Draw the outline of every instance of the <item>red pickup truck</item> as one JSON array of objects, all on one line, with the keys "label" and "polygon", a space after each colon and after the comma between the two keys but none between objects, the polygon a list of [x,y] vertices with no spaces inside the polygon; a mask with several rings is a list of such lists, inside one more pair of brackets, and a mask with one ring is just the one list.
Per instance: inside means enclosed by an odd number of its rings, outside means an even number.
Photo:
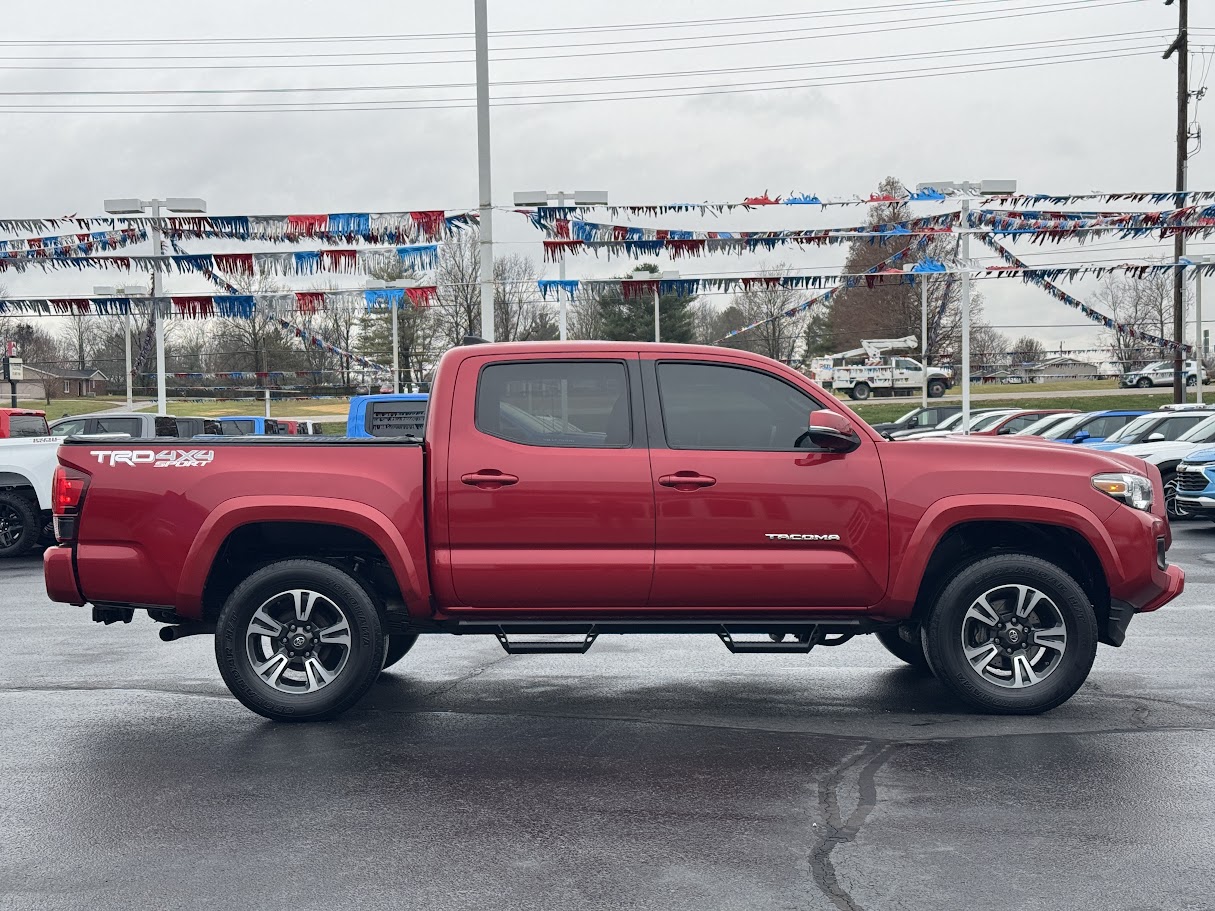
[{"label": "red pickup truck", "polygon": [[356,703],[383,669],[400,660],[422,633],[493,634],[510,653],[585,652],[601,633],[714,633],[734,652],[805,652],[872,632],[898,658],[931,672],[962,701],[994,713],[1035,713],[1066,701],[1086,680],[1099,642],[1120,646],[1133,613],[1155,610],[1182,592],[1184,574],[1165,560],[1170,536],[1158,471],[1136,458],[1004,438],[900,442],[884,439],[819,386],[777,361],[723,348],[628,343],[464,345],[445,354],[435,376],[423,439],[263,437],[165,443],[66,441],[52,497],[59,545],[45,552],[45,580],[51,600],[92,606],[95,622],[129,621],[137,608],[163,624],[161,639],[213,633],[218,666],[231,691],[251,710],[277,720],[333,717]]}]

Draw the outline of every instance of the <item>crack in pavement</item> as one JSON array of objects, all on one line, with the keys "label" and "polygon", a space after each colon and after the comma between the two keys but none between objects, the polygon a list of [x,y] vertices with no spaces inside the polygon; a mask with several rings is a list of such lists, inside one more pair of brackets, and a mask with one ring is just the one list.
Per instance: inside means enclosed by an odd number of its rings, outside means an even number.
[{"label": "crack in pavement", "polygon": [[[818,796],[819,809],[824,821],[819,827],[819,836],[810,853],[810,868],[814,881],[822,893],[841,911],[863,911],[863,909],[840,883],[830,856],[836,847],[853,842],[877,803],[876,775],[881,766],[887,762],[899,744],[871,743],[845,760],[820,781]],[[856,807],[846,820],[843,819],[838,790],[846,773],[863,762],[857,785],[858,794]]]},{"label": "crack in pavement", "polygon": [[479,666],[472,671],[434,690],[422,693],[419,698],[429,698],[443,695],[454,689],[462,683],[479,676],[489,669],[503,662],[512,656],[508,653],[494,660]]}]

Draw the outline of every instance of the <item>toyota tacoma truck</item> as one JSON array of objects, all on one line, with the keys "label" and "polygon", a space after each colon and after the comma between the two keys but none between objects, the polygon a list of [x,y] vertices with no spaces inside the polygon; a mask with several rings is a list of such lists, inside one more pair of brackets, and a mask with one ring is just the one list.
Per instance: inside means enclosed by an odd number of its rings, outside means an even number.
[{"label": "toyota tacoma truck", "polygon": [[382,671],[404,658],[420,634],[494,635],[508,653],[582,653],[603,634],[696,633],[715,635],[734,653],[807,652],[871,633],[897,658],[934,674],[961,702],[995,713],[1037,713],[1064,703],[1086,680],[1099,642],[1118,647],[1134,614],[1156,610],[1183,590],[1184,574],[1166,561],[1170,535],[1158,470],[1135,458],[1001,438],[891,442],[872,430],[829,393],[786,365],[746,352],[692,345],[589,343],[468,344],[447,352],[436,371],[422,439],[261,437],[176,441],[66,441],[60,449],[52,499],[58,544],[45,552],[45,580],[51,600],[91,607],[94,622],[126,622],[139,610],[162,624],[161,640],[212,634],[219,670],[232,693],[252,711],[277,720],[324,719],[354,706]]}]

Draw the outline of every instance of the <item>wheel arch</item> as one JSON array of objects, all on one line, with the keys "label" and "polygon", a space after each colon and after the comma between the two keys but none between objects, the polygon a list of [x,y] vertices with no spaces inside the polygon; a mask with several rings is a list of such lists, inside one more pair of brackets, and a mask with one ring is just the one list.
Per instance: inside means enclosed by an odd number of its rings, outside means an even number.
[{"label": "wheel arch", "polygon": [[891,601],[905,617],[922,618],[958,566],[994,553],[1017,552],[1040,557],[1070,572],[1086,591],[1101,621],[1109,616],[1109,575],[1122,575],[1123,564],[1109,534],[1097,516],[1078,504],[1049,498],[1028,498],[1000,503],[976,499],[969,503],[940,504],[923,517],[905,551],[905,556],[891,585]]},{"label": "wheel arch", "polygon": [[272,503],[260,498],[237,498],[218,507],[200,528],[185,559],[178,589],[177,612],[184,617],[199,617],[213,613],[244,575],[261,565],[285,558],[317,559],[349,565],[360,564],[363,580],[387,603],[402,601],[410,611],[428,615],[430,594],[425,569],[425,554],[412,555],[402,535],[385,515],[367,505],[351,501],[303,497],[294,503],[277,496]]}]

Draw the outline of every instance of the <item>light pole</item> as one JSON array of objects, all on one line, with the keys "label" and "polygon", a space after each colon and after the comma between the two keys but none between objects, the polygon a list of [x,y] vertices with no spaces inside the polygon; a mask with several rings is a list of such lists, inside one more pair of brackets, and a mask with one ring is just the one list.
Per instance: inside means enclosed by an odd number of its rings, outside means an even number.
[{"label": "light pole", "polygon": [[1192,255],[1184,259],[1201,267],[1196,270],[1195,287],[1195,353],[1197,378],[1196,389],[1196,404],[1202,404],[1202,387],[1205,376],[1203,336],[1202,300],[1203,275],[1201,266],[1206,264],[1215,263],[1215,255]]},{"label": "light pole", "polygon": [[489,90],[487,0],[474,0],[476,100],[479,186],[479,270],[481,305],[481,336],[489,341],[495,340],[492,217]]},{"label": "light pole", "polygon": [[[922,391],[922,407],[927,408],[928,404],[928,374],[927,355],[928,313],[928,274],[920,274],[919,279],[921,294],[921,304],[922,312],[920,341],[921,341]],[[915,264],[904,265],[904,272],[911,274],[916,274]]]},{"label": "light pole", "polygon": [[676,271],[665,271],[660,273],[635,273],[623,281],[634,282],[644,281],[654,283],[653,298],[654,330],[654,342],[661,342],[660,331],[660,287],[662,282],[677,281],[680,277],[680,273]]},{"label": "light pole", "polygon": [[405,296],[403,290],[418,287],[420,283],[414,279],[401,279],[393,281],[385,281],[372,279],[367,281],[367,288],[377,290],[400,289],[402,293],[399,298],[389,295],[389,300],[391,308],[391,321],[393,372],[393,393],[400,393],[398,309]]},{"label": "light pole", "polygon": [[[152,235],[154,255],[161,256],[163,239],[159,224],[160,211],[162,207],[173,213],[201,214],[206,212],[206,202],[198,198],[170,198],[145,200],[138,198],[106,199],[103,206],[108,214],[119,215],[141,214],[149,209],[152,219]],[[155,319],[157,374],[157,413],[164,416],[167,412],[164,314],[159,312],[159,303],[153,303],[150,309],[151,318]],[[152,297],[158,300],[161,296],[161,282],[159,269],[154,269],[152,275]]]},{"label": "light pole", "polygon": [[[133,381],[132,344],[131,340],[133,328],[132,315],[128,306],[124,324],[125,328],[124,333],[125,372],[126,378],[125,386],[126,396],[126,403],[128,410],[133,410]],[[130,298],[146,296],[146,289],[140,286],[94,286],[94,295],[101,296],[121,296]]]},{"label": "light pole", "polygon": [[962,307],[961,348],[963,376],[962,381],[962,432],[968,435],[970,420],[970,330],[971,300],[970,279],[971,275],[969,241],[971,232],[969,224],[970,201],[969,194],[984,196],[993,195],[1009,195],[1017,192],[1016,180],[984,180],[980,181],[945,181],[919,184],[916,190],[960,191],[969,195],[962,197],[962,224],[960,230],[960,258],[962,262]]},{"label": "light pole", "polygon": [[[573,205],[607,205],[609,194],[605,191],[575,191],[571,194],[566,191],[524,191],[514,193],[514,205],[519,206],[544,206],[555,200],[558,206],[564,206],[567,202],[567,197],[572,197]],[[561,341],[567,341],[567,300],[559,295],[559,337]],[[566,258],[563,250],[559,259],[559,277],[563,282],[566,278]]]}]

